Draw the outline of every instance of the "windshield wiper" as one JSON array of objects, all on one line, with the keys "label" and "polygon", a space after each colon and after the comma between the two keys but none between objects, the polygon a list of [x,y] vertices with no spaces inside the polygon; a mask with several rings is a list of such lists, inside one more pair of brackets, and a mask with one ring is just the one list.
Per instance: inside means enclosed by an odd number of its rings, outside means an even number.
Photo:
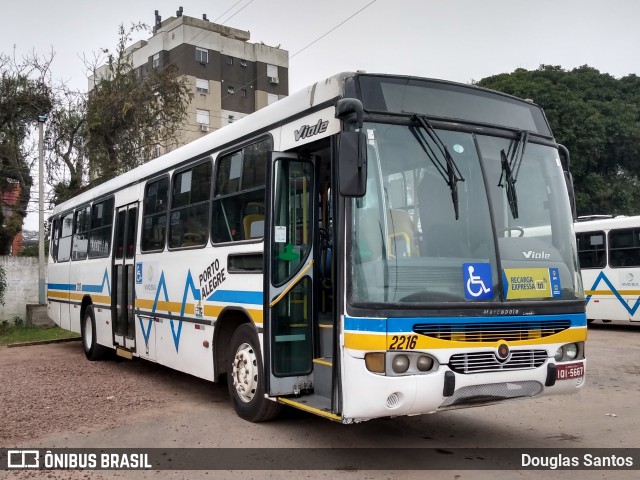
[{"label": "windshield wiper", "polygon": [[[429,122],[425,115],[414,114],[411,120],[423,129],[410,128],[412,133],[432,163],[450,188],[455,215],[455,219],[459,220],[459,202],[458,197],[457,182],[465,180],[444,143],[437,134]],[[439,156],[422,132],[426,132],[431,141],[436,147],[440,154]],[[443,163],[440,159],[445,159]]]},{"label": "windshield wiper", "polygon": [[511,210],[512,215],[514,219],[518,218],[518,208],[517,195],[515,185],[525,151],[529,136],[529,132],[525,131],[521,131],[517,142],[511,142],[507,153],[502,148],[501,152],[501,158],[502,170],[498,185],[506,189],[507,200]]}]

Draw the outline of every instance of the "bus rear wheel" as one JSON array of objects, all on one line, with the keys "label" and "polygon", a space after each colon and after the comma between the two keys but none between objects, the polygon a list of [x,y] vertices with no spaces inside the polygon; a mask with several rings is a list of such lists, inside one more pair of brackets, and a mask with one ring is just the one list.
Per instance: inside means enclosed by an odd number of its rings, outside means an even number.
[{"label": "bus rear wheel", "polygon": [[243,419],[253,422],[260,422],[272,419],[281,411],[281,405],[265,398],[265,385],[263,364],[259,341],[252,325],[244,324],[238,327],[231,337],[228,364],[228,390],[236,413]]},{"label": "bus rear wheel", "polygon": [[88,305],[85,310],[81,325],[81,333],[84,352],[86,357],[92,361],[98,360],[104,357],[107,351],[107,349],[97,343],[97,337],[95,317],[92,306]]}]

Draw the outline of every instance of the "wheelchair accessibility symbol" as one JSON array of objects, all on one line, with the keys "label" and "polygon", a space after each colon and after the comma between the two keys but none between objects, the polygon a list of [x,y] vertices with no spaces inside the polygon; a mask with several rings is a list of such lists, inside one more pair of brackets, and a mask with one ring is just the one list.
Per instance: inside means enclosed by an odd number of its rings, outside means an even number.
[{"label": "wheelchair accessibility symbol", "polygon": [[465,286],[465,297],[470,300],[479,299],[489,299],[493,298],[493,287],[491,267],[491,263],[465,263],[463,266],[463,275]]}]

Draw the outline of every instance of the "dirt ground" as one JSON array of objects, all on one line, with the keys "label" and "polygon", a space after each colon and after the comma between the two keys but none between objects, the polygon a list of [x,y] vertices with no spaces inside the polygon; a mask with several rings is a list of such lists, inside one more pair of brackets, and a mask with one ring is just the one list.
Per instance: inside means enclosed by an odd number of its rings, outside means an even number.
[{"label": "dirt ground", "polygon": [[[118,418],[154,415],[170,406],[183,408],[189,396],[180,396],[180,382],[187,382],[191,387],[196,379],[145,361],[110,360],[91,362],[86,359],[79,341],[24,347],[0,349],[0,447],[29,444],[36,439],[60,432],[71,432],[80,433],[107,427]],[[202,381],[202,387],[213,386]]]}]

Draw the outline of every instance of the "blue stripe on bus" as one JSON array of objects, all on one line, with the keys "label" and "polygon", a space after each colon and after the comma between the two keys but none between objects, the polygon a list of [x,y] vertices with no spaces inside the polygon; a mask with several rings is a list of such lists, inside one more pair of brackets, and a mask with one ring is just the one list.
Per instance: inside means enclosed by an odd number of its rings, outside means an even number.
[{"label": "blue stripe on bus", "polygon": [[223,290],[217,290],[212,295],[207,298],[207,301],[213,301],[248,304],[259,305],[263,305],[263,292],[249,291]]},{"label": "blue stripe on bus", "polygon": [[[107,268],[105,270],[101,284],[94,285],[86,284],[81,285],[81,292],[94,293],[100,293],[104,292],[105,285],[107,287],[107,291],[109,296],[111,295],[109,278]],[[52,283],[48,283],[47,288],[51,290],[76,291],[78,285],[74,284]]]},{"label": "blue stripe on bus", "polygon": [[58,290],[69,291],[75,291],[76,289],[76,285],[66,284],[60,284],[48,283],[47,285],[48,289]]},{"label": "blue stripe on bus", "polygon": [[382,333],[389,332],[399,333],[406,332],[412,332],[415,324],[444,323],[453,324],[494,323],[499,324],[505,322],[530,322],[540,320],[569,320],[571,323],[571,327],[584,327],[587,323],[585,314],[558,314],[556,315],[538,315],[516,316],[482,317],[418,317],[381,319],[377,318],[361,318],[345,317],[345,330],[349,331],[372,332]]}]

